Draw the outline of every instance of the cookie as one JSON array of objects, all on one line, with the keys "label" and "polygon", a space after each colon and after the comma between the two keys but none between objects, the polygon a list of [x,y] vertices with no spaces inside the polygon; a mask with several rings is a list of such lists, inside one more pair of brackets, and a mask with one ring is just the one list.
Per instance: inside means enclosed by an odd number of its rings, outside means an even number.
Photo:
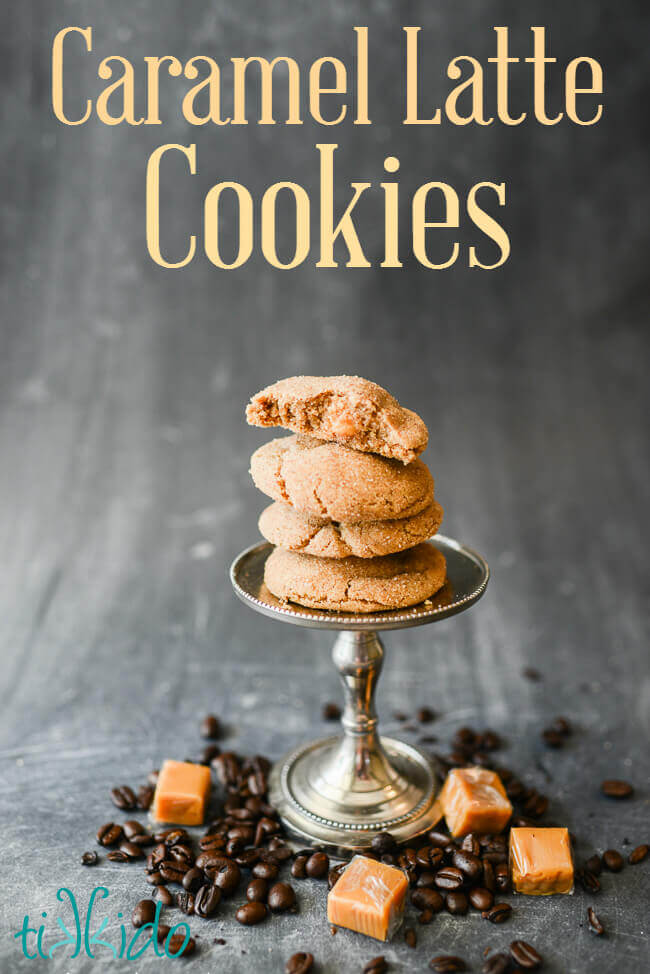
[{"label": "cookie", "polygon": [[401,406],[386,390],[374,383],[356,376],[315,377],[311,376],[299,376],[281,380],[257,393],[251,400],[245,413],[249,424],[265,427],[280,426],[297,433],[343,444],[360,451],[374,453],[409,464],[427,447],[428,428],[417,414]]},{"label": "cookie", "polygon": [[267,559],[265,569],[265,582],[267,587],[278,599],[292,601],[310,608],[347,612],[364,613],[403,608],[417,604],[430,597],[443,586],[446,576],[445,558],[433,544],[424,542],[406,551],[372,559],[352,557],[340,559],[326,559],[276,548]]},{"label": "cookie", "polygon": [[433,479],[423,461],[417,460],[405,467],[398,461],[358,451],[341,445],[294,435],[273,440],[259,448],[251,457],[251,475],[257,487],[273,499],[290,504],[305,513],[335,521],[353,522],[382,520],[409,517],[422,511],[432,503],[434,491]]},{"label": "cookie", "polygon": [[313,556],[338,559],[353,556],[366,559],[393,553],[412,547],[432,537],[438,530],[442,521],[443,510],[436,500],[418,514],[405,518],[366,522],[348,523],[334,522],[325,518],[305,514],[285,503],[275,502],[265,509],[259,519],[259,528],[262,535],[273,544],[292,551],[302,552]]}]

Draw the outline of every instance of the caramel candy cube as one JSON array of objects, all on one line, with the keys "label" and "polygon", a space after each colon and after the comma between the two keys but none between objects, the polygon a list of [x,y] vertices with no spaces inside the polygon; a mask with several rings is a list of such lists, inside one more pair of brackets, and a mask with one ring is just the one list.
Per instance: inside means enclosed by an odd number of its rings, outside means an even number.
[{"label": "caramel candy cube", "polygon": [[449,830],[453,836],[462,836],[471,832],[490,833],[498,833],[504,828],[512,814],[512,807],[506,795],[502,782],[495,772],[479,767],[452,769],[447,776],[440,795],[440,801]]},{"label": "caramel candy cube", "polygon": [[510,865],[513,889],[517,892],[532,895],[546,895],[560,893],[570,893],[573,889],[574,871],[568,830],[564,828],[525,827],[527,828],[512,828],[510,832]]},{"label": "caramel candy cube", "polygon": [[408,887],[408,880],[400,869],[357,855],[352,860],[328,895],[327,914],[329,922],[383,941],[389,939],[397,929],[402,919]]},{"label": "caramel candy cube", "polygon": [[210,769],[205,766],[166,759],[159,773],[152,806],[152,816],[157,822],[189,826],[203,824],[206,804],[211,782]]}]

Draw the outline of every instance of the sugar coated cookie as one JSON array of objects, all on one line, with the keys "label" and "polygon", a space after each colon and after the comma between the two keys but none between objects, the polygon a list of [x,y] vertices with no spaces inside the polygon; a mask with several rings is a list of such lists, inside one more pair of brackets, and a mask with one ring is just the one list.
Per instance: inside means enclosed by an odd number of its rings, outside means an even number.
[{"label": "sugar coated cookie", "polygon": [[316,609],[360,613],[364,613],[403,608],[417,604],[430,597],[444,585],[446,574],[445,558],[433,544],[424,542],[406,551],[372,559],[352,557],[340,559],[326,559],[276,548],[267,559],[265,569],[265,582],[270,592],[278,598]]},{"label": "sugar coated cookie", "polygon": [[317,377],[313,376],[298,376],[281,380],[257,393],[251,400],[245,413],[249,424],[265,427],[280,426],[295,432],[346,445],[360,451],[374,453],[409,464],[426,448],[428,438],[427,427],[418,415],[402,406],[385,390],[377,384],[356,376]]},{"label": "sugar coated cookie", "polygon": [[273,440],[259,448],[251,457],[251,475],[257,487],[273,499],[285,502],[308,514],[336,521],[350,522],[383,520],[409,517],[422,511],[432,503],[434,491],[433,479],[423,461],[415,460],[406,467],[396,461],[336,444],[296,435]]},{"label": "sugar coated cookie", "polygon": [[378,521],[350,523],[334,522],[328,519],[302,513],[286,503],[275,502],[263,511],[259,521],[260,532],[270,542],[286,549],[326,558],[343,558],[353,556],[364,558],[372,558],[404,550],[430,538],[437,532],[442,521],[443,509],[434,499],[430,505],[418,514],[405,518]]}]

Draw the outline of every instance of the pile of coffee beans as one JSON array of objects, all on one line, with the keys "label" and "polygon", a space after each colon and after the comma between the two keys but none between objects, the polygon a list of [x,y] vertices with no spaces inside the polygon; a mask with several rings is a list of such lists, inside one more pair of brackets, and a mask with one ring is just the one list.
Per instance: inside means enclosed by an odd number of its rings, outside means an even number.
[{"label": "pile of coffee beans", "polygon": [[[224,794],[220,816],[209,823],[198,840],[184,828],[168,828],[152,832],[134,818],[101,824],[95,837],[99,846],[107,850],[106,859],[116,863],[144,862],[145,880],[155,890],[154,897],[139,901],[131,914],[134,928],[154,921],[157,899],[164,909],[175,907],[188,916],[209,920],[219,915],[223,900],[240,900],[234,916],[243,927],[256,926],[277,914],[298,912],[298,899],[291,881],[326,880],[329,890],[337,883],[347,863],[331,864],[325,851],[316,847],[294,851],[285,843],[277,810],[268,802],[269,761],[263,756],[245,757],[210,743],[194,761],[212,767]],[[511,919],[512,907],[505,898],[511,890],[508,862],[509,829],[497,835],[471,834],[458,840],[436,827],[411,845],[401,847],[389,832],[376,833],[367,856],[404,870],[410,884],[409,898],[420,925],[428,925],[441,910],[460,918],[476,912],[488,923],[500,925]],[[449,753],[431,755],[442,778],[452,768],[476,764],[498,772],[515,810],[510,826],[528,826],[539,822],[548,811],[548,797],[525,785],[514,772],[494,759],[503,742],[495,731],[461,727],[454,735]],[[536,948],[521,940],[513,940],[508,949],[496,953],[484,952],[483,974],[507,974],[543,968],[543,958]],[[600,891],[602,872],[619,873],[626,867],[623,855],[616,848],[589,856],[576,872],[577,881],[590,896]],[[120,812],[146,811],[151,803],[158,773],[152,770],[146,783],[136,789],[123,784],[110,789],[111,801]],[[180,951],[187,957],[196,950],[196,939],[175,932],[167,924],[158,923],[158,935],[172,955]],[[541,734],[547,746],[560,748],[573,731],[566,718],[557,718]],[[429,967],[440,974],[469,970],[468,963],[460,956],[439,954],[430,960]],[[306,974],[314,968],[314,956],[306,951],[293,954],[286,962],[285,974]],[[632,797],[634,788],[623,780],[604,780],[600,791],[609,798],[621,800]],[[201,722],[199,731],[204,740],[213,741],[225,735],[219,717],[209,713]],[[363,974],[384,974],[390,967],[384,955],[369,959]],[[626,857],[630,865],[641,863],[650,855],[650,844],[640,844]],[[414,712],[412,729],[435,720],[435,713],[426,706]],[[598,936],[604,935],[604,925],[589,905],[587,919],[589,929]],[[413,950],[418,946],[417,926],[410,925],[404,929],[404,943]],[[338,719],[341,711],[335,704],[323,707],[323,719]],[[100,860],[95,850],[81,855],[83,866],[95,866]],[[394,719],[409,721],[408,716],[400,713]],[[225,945],[223,937],[213,941]]]}]

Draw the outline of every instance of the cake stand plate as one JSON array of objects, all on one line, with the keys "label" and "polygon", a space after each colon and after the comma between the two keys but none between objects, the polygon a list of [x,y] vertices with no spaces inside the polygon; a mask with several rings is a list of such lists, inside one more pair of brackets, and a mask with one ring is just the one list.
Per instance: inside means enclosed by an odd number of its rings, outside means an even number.
[{"label": "cake stand plate", "polygon": [[436,800],[437,782],[432,764],[420,749],[395,739],[378,737],[374,695],[385,652],[377,632],[426,625],[466,610],[484,594],[489,578],[488,565],[480,555],[448,537],[437,535],[433,541],[447,560],[447,582],[432,599],[407,609],[361,614],[309,609],[276,599],[264,585],[264,564],[274,547],[266,542],[244,550],[234,561],[229,574],[236,594],[248,606],[265,615],[297,626],[335,630],[339,633],[333,648],[333,660],[342,680],[345,702],[342,718],[343,736],[325,738],[299,747],[275,764],[270,775],[269,799],[278,810],[288,833],[302,843],[322,846],[334,854],[367,849],[377,831],[390,831],[400,843],[430,829],[441,816]]}]

